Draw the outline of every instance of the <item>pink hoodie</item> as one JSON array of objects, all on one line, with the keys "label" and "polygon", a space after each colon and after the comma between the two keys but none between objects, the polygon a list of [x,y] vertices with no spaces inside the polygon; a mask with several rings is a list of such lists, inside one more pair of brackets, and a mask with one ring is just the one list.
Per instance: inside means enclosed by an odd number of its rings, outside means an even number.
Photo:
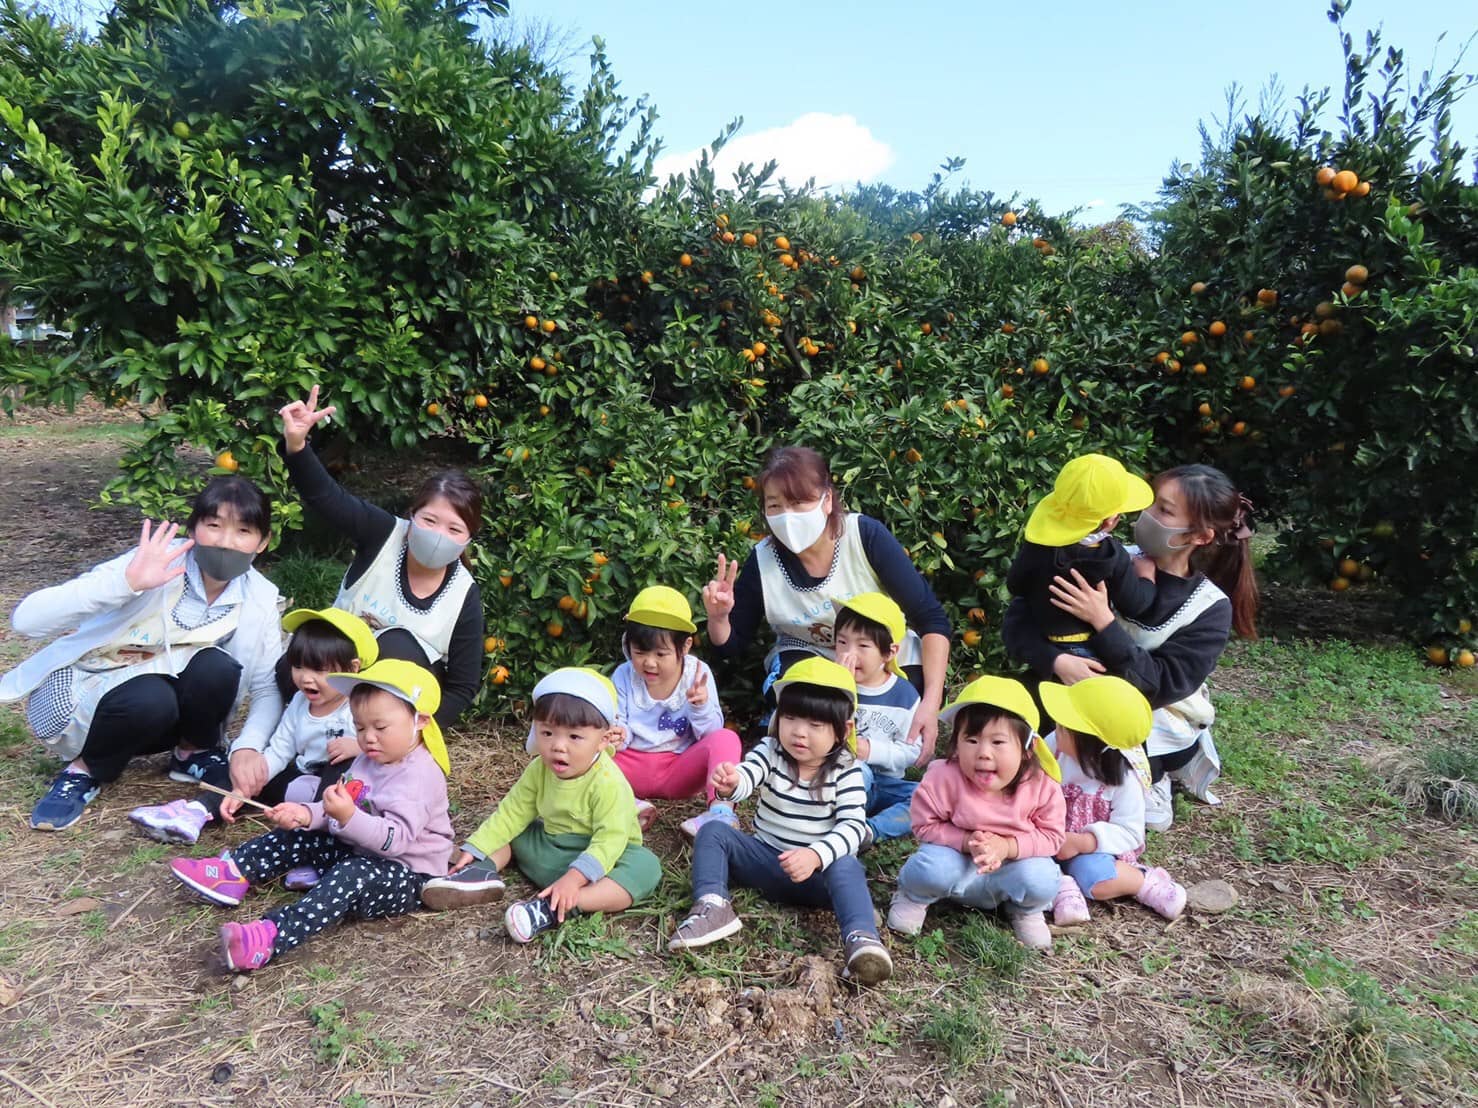
[{"label": "pink hoodie", "polygon": [[1059,784],[1039,769],[1017,786],[1014,795],[984,790],[963,776],[956,762],[942,760],[931,763],[913,795],[910,811],[913,833],[920,842],[938,844],[966,853],[966,842],[971,832],[981,830],[1016,839],[1019,858],[1055,855],[1065,840],[1065,800]]}]

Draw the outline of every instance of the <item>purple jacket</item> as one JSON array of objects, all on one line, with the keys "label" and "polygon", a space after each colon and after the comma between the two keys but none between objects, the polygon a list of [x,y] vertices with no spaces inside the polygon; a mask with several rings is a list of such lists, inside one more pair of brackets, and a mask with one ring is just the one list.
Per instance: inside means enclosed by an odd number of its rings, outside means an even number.
[{"label": "purple jacket", "polygon": [[346,785],[353,781],[364,783],[354,814],[344,825],[325,814],[321,801],[305,805],[312,815],[311,830],[325,830],[364,853],[398,861],[414,872],[432,876],[445,876],[455,840],[449,816],[446,778],[426,747],[418,744],[402,761],[382,765],[362,756],[355,758],[341,780]]}]

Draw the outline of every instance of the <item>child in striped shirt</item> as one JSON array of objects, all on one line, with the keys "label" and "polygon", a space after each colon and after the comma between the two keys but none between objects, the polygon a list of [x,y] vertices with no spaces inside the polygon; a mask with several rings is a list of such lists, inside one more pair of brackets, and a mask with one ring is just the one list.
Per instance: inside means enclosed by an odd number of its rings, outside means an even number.
[{"label": "child in striped shirt", "polygon": [[844,949],[845,976],[864,984],[877,984],[892,975],[891,959],[878,936],[871,897],[857,853],[866,830],[866,790],[852,750],[857,695],[854,677],[845,667],[824,658],[811,657],[794,664],[774,685],[778,700],[769,735],[736,766],[727,762],[717,767],[711,780],[718,795],[738,800],[758,794],[753,836],[714,820],[700,829],[693,848],[693,909],[668,942],[670,951],[700,948],[737,932],[743,926],[730,901],[730,882],[753,888],[770,901],[816,907],[830,906],[838,917]]}]

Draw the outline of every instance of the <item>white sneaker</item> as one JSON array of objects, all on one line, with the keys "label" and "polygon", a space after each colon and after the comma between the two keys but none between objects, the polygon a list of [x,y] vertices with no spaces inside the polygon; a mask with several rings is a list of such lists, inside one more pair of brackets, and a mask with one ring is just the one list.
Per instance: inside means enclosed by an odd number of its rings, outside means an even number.
[{"label": "white sneaker", "polygon": [[1166,832],[1173,824],[1174,816],[1170,777],[1166,775],[1152,785],[1145,795],[1145,828],[1159,832]]}]

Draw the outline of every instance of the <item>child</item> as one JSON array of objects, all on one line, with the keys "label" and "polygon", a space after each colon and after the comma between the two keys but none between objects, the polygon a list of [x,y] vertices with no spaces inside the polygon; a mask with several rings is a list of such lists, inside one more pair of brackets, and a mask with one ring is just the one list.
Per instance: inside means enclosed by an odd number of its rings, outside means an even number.
[{"label": "child", "polygon": [[1038,689],[1047,711],[1056,722],[1056,732],[1046,739],[1059,761],[1066,807],[1067,834],[1057,856],[1064,872],[1053,906],[1054,921],[1059,927],[1089,922],[1085,896],[1101,901],[1129,895],[1170,921],[1179,917],[1185,907],[1186,891],[1163,869],[1135,864],[1145,845],[1145,792],[1151,775],[1143,747],[1152,727],[1152,709],[1142,693],[1119,677],[1101,675],[1066,686],[1044,682]]},{"label": "child", "polygon": [[682,822],[679,829],[691,840],[705,821],[716,819],[738,826],[731,805],[715,798],[710,778],[719,764],[736,761],[743,755],[739,735],[723,726],[723,716],[710,667],[690,654],[695,627],[688,600],[673,588],[655,585],[639,592],[628,610],[621,648],[627,659],[612,675],[617,694],[618,746],[613,758],[636,794],[638,817],[644,832],[656,820],[657,810],[647,799],[684,799],[705,792],[708,811]]},{"label": "child", "polygon": [[1147,559],[1134,559],[1111,534],[1124,512],[1139,511],[1153,503],[1155,494],[1147,482],[1127,472],[1119,462],[1100,454],[1087,454],[1067,462],[1056,479],[1053,491],[1039,502],[1026,524],[1024,541],[1008,571],[1007,586],[1012,595],[1026,599],[1032,618],[1043,636],[1079,657],[1093,658],[1086,644],[1094,629],[1052,603],[1052,579],[1078,571],[1090,587],[1105,582],[1114,611],[1131,618],[1144,614],[1155,600],[1154,565]]},{"label": "child", "polygon": [[219,858],[174,858],[170,867],[179,880],[216,904],[240,905],[252,885],[260,885],[299,866],[311,866],[323,874],[315,888],[295,902],[250,923],[227,922],[220,929],[220,944],[229,969],[240,972],[255,970],[350,913],[368,919],[406,914],[419,907],[422,884],[445,873],[453,839],[446,786],[447,754],[440,728],[432,717],[440,702],[440,690],[430,672],[410,662],[383,659],[360,673],[331,673],[329,682],[349,696],[361,752],[343,778],[325,791],[322,802],[278,804],[266,814],[278,829],[245,842]]},{"label": "child", "polygon": [[835,646],[839,662],[850,669],[856,680],[858,693],[856,751],[867,792],[868,836],[864,848],[874,841],[902,837],[910,833],[909,804],[917,783],[906,779],[904,773],[919,757],[922,743],[907,741],[920,695],[904,675],[896,659],[906,630],[905,615],[893,599],[877,591],[853,596],[837,613],[835,621]]},{"label": "child", "polygon": [[941,722],[953,722],[949,760],[932,762],[912,797],[912,828],[921,845],[901,868],[888,919],[889,927],[909,936],[921,932],[929,904],[947,898],[982,910],[1003,906],[1020,943],[1034,949],[1050,949],[1051,937],[1043,913],[1057,892],[1059,872],[1053,857],[1063,844],[1065,811],[1056,762],[1035,732],[1041,718],[1029,692],[1018,681],[988,675],[971,682],[940,715]]},{"label": "child", "polygon": [[718,794],[738,800],[759,793],[753,837],[722,821],[710,821],[700,829],[693,850],[693,907],[667,944],[671,951],[700,948],[737,932],[742,925],[730,902],[730,882],[753,887],[769,900],[815,907],[831,906],[839,922],[845,954],[844,976],[871,986],[892,976],[891,958],[878,936],[864,870],[856,855],[865,832],[865,790],[850,748],[856,701],[856,684],[848,669],[827,659],[811,657],[792,665],[776,683],[777,705],[768,736],[736,766],[729,762],[717,768],[712,781]]},{"label": "child", "polygon": [[500,900],[505,889],[500,872],[512,859],[540,892],[510,905],[503,920],[510,936],[521,944],[564,921],[570,912],[618,912],[651,895],[661,880],[660,862],[643,844],[632,789],[607,753],[617,709],[616,693],[611,681],[592,669],[564,667],[546,676],[535,685],[532,736],[537,755],[510,791],[467,842],[446,877],[428,882],[421,895],[426,906],[437,910]]},{"label": "child", "polygon": [[[358,617],[338,609],[318,611],[301,609],[288,613],[282,620],[283,629],[292,634],[287,651],[296,692],[273,732],[260,747],[250,736],[239,737],[230,750],[233,760],[260,759],[265,785],[252,795],[272,806],[288,798],[290,784],[304,775],[317,775],[327,764],[346,764],[359,753],[348,697],[327,680],[331,672],[355,672],[377,660],[378,647],[371,629]],[[205,826],[219,819],[232,823],[241,801],[204,790],[192,799],[136,808],[128,816],[148,836],[162,842],[194,844]],[[229,767],[222,762],[203,773],[203,783],[227,789],[233,787]]]}]

